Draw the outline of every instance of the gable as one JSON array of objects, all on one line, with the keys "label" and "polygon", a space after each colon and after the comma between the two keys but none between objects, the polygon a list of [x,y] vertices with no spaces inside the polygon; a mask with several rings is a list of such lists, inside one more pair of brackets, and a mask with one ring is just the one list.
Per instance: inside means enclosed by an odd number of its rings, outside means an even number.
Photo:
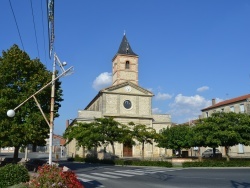
[{"label": "gable", "polygon": [[141,95],[154,96],[153,93],[137,85],[132,83],[133,82],[123,82],[123,83],[113,86],[106,88],[100,91],[103,93],[115,93],[131,95]]}]

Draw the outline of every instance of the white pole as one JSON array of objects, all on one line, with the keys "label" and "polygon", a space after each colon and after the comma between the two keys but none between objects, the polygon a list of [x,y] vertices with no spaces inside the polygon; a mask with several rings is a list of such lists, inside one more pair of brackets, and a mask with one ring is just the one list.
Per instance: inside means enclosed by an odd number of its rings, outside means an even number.
[{"label": "white pole", "polygon": [[53,69],[52,80],[53,80],[51,88],[51,101],[50,118],[50,132],[49,136],[50,134],[49,143],[49,162],[50,166],[52,163],[52,159],[53,145],[53,137],[54,121],[54,105],[55,99],[54,101],[55,95],[55,83],[54,79],[55,81],[56,67],[56,59],[54,55]]},{"label": "white pole", "polygon": [[28,147],[26,145],[25,150],[25,161],[27,161],[28,153]]}]

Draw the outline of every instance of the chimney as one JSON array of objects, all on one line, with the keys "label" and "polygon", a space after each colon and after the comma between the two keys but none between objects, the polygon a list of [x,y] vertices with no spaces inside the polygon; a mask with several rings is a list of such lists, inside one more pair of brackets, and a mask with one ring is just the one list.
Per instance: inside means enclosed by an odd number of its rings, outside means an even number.
[{"label": "chimney", "polygon": [[68,128],[69,124],[69,120],[67,118],[66,123],[66,128]]},{"label": "chimney", "polygon": [[216,104],[216,99],[212,99],[212,106]]}]

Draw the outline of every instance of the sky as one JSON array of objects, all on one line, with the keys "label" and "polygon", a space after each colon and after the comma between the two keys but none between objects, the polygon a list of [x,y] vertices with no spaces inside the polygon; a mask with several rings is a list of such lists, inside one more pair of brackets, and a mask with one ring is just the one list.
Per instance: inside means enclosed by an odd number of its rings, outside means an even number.
[{"label": "sky", "polygon": [[[170,114],[173,123],[184,123],[197,118],[201,113],[201,109],[211,105],[211,100],[214,99],[218,102],[250,93],[250,0],[244,0],[129,0],[108,0],[104,1],[98,0],[55,0],[54,25],[55,36],[54,51],[58,56],[61,62],[67,62],[67,68],[74,66],[74,74],[61,78],[64,100],[59,111],[60,117],[55,119],[54,133],[62,135],[65,130],[66,120],[75,119],[79,110],[83,110],[101,89],[111,85],[112,75],[112,60],[118,49],[125,32],[132,49],[139,57],[139,85],[153,92],[154,96],[152,100],[152,113]],[[53,59],[49,58],[47,13],[45,0],[0,0],[0,8],[0,51],[7,51],[14,43],[28,53],[32,59],[39,58],[48,69],[52,70]]]}]

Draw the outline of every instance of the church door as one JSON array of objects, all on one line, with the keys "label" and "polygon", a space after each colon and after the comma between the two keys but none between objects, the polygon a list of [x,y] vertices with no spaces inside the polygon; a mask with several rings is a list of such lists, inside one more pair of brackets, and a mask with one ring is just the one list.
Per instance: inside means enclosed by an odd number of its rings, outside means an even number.
[{"label": "church door", "polygon": [[132,144],[124,143],[123,146],[123,157],[132,157]]}]

